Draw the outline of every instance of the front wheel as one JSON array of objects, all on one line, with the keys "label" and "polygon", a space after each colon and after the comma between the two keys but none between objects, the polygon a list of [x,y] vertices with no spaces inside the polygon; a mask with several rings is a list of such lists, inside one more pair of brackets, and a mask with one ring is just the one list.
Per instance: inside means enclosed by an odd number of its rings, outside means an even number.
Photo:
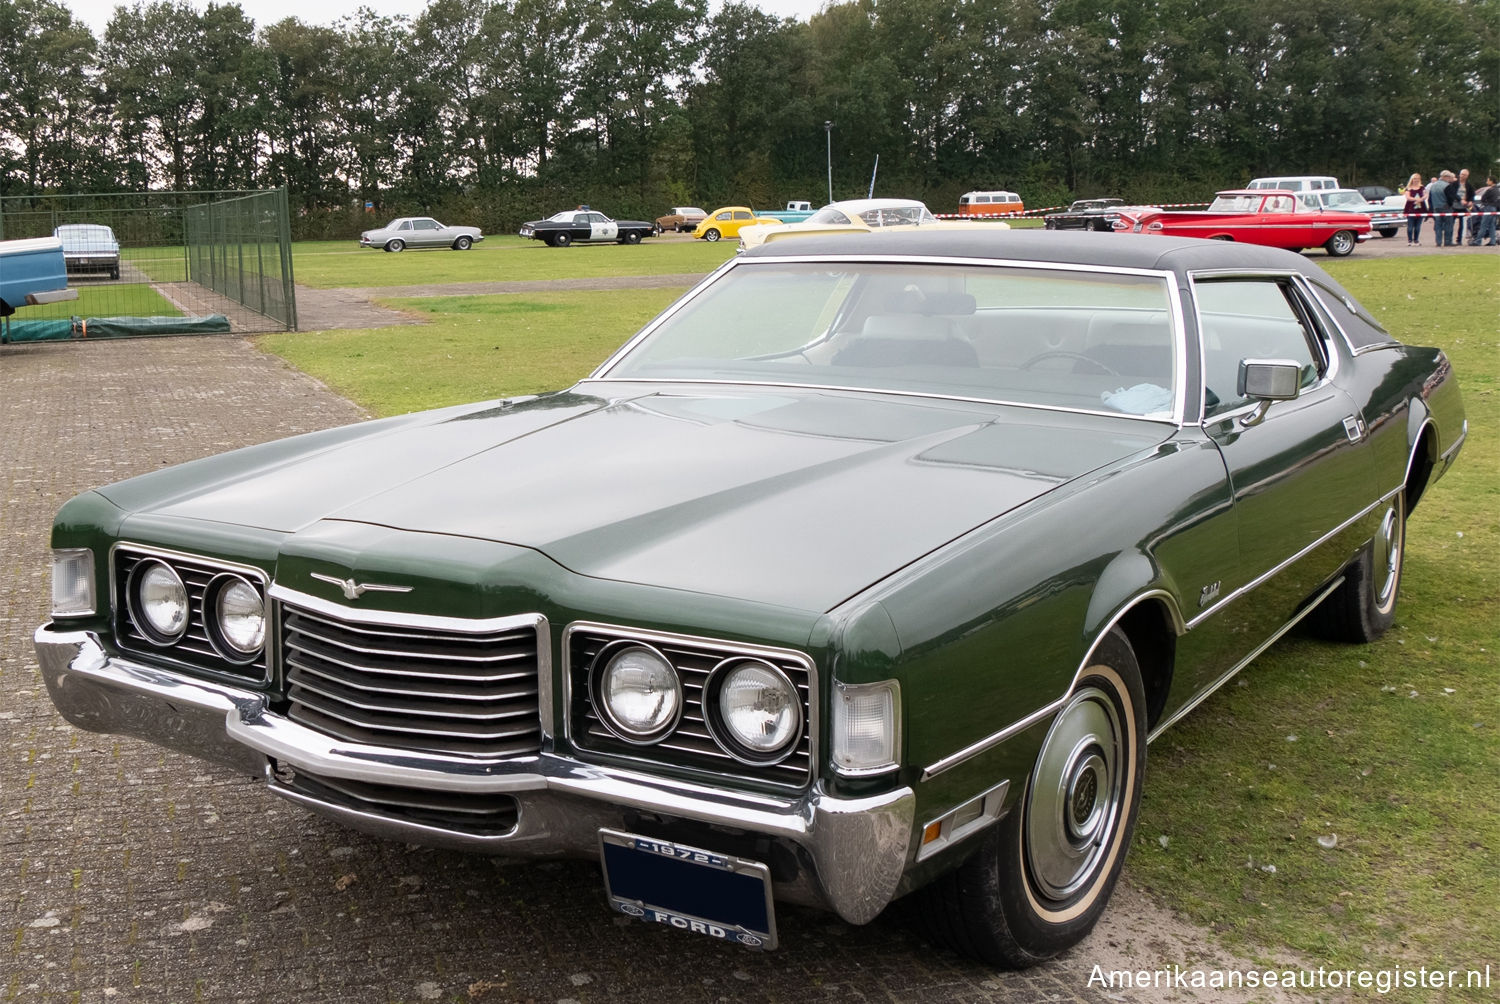
[{"label": "front wheel", "polygon": [[720,240],[722,235],[717,228],[709,228],[704,235],[704,239],[709,242],[716,242]]},{"label": "front wheel", "polygon": [[1382,228],[1378,231],[1381,236],[1385,238],[1395,237],[1399,228],[1391,227],[1389,228]]},{"label": "front wheel", "polygon": [[393,253],[398,253],[404,250],[405,246],[404,241],[397,239],[393,239],[385,243],[384,250]]},{"label": "front wheel", "polygon": [[1330,256],[1340,257],[1349,255],[1354,249],[1357,243],[1356,235],[1352,231],[1342,230],[1334,233],[1324,245],[1325,249]]},{"label": "front wheel", "polygon": [[454,242],[452,246],[454,250],[461,251],[469,250],[472,246],[473,242],[472,238],[465,236],[460,236]]},{"label": "front wheel", "polygon": [[632,245],[639,244],[643,238],[638,231],[630,231],[622,235],[620,239],[621,243]]},{"label": "front wheel", "polygon": [[1319,634],[1331,640],[1364,643],[1373,642],[1392,625],[1403,564],[1406,516],[1405,493],[1401,490],[1386,504],[1374,537],[1345,569],[1344,580],[1320,605],[1313,617],[1313,625]]},{"label": "front wheel", "polygon": [[566,247],[570,245],[572,241],[571,235],[565,232],[560,232],[552,236],[551,242],[553,247]]},{"label": "front wheel", "polygon": [[997,967],[1024,969],[1078,944],[1091,930],[1103,912],[1118,877],[1135,826],[1145,766],[1145,704],[1139,666],[1128,639],[1117,627],[1101,640],[1063,709],[1057,714],[1024,788],[1007,814],[963,865],[919,892],[922,919],[932,936],[962,954]]}]

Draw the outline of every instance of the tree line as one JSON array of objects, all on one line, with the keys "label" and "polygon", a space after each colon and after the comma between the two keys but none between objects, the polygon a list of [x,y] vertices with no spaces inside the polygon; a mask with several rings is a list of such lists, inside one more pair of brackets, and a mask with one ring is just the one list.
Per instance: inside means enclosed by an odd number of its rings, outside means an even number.
[{"label": "tree line", "polygon": [[1190,201],[1264,173],[1332,173],[1347,183],[1394,183],[1443,167],[1495,171],[1500,138],[1500,0],[854,0],[831,3],[808,20],[780,19],[735,1],[711,13],[706,0],[433,0],[417,18],[379,16],[367,8],[328,27],[290,18],[258,27],[239,5],[160,0],[118,6],[100,38],[55,0],[0,0],[0,195],[287,187],[297,236],[346,236],[368,201],[383,215],[424,211],[498,230],[584,201],[620,217],[659,216],[669,205],[778,204],[787,198],[825,199],[830,165],[835,198],[864,195],[878,162],[876,194],[918,196],[942,212],[973,187],[1018,190],[1032,207],[1106,193],[1137,201]]}]

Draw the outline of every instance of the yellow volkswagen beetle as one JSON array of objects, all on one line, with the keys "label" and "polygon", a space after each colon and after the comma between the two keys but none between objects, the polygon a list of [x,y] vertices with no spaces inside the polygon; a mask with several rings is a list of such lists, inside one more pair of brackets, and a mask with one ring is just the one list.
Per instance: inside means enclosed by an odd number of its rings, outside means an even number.
[{"label": "yellow volkswagen beetle", "polygon": [[739,206],[730,206],[716,209],[697,225],[694,231],[694,237],[704,239],[710,242],[715,242],[723,238],[734,238],[738,236],[741,228],[759,223],[779,224],[784,221],[773,217],[757,216],[749,207]]}]

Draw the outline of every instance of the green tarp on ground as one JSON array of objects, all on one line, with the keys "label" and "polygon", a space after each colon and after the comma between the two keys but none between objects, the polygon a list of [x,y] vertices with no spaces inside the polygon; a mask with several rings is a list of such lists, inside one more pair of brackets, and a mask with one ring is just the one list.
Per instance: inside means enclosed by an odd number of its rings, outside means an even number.
[{"label": "green tarp on ground", "polygon": [[232,330],[225,315],[214,314],[197,317],[174,317],[170,316],[85,318],[34,320],[11,320],[5,325],[0,325],[0,336],[7,342],[28,342],[85,338],[112,338],[133,336],[196,333],[223,333]]}]

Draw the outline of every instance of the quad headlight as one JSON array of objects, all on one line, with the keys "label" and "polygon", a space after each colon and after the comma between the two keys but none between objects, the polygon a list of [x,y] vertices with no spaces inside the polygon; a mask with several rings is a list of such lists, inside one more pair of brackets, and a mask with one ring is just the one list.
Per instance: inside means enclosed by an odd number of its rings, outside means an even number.
[{"label": "quad headlight", "polygon": [[677,671],[670,661],[653,647],[633,642],[618,642],[606,647],[596,659],[591,679],[594,701],[605,723],[616,736],[628,742],[639,744],[653,743],[663,738],[676,726],[683,709],[682,685]]},{"label": "quad headlight", "polygon": [[803,721],[801,697],[787,675],[772,664],[756,659],[727,660],[716,668],[707,688],[712,700],[709,719],[718,739],[730,754],[754,764],[776,761],[786,754],[801,734]]},{"label": "quad headlight", "polygon": [[130,576],[127,600],[132,618],[144,636],[154,644],[164,646],[174,644],[186,633],[190,613],[188,593],[181,577],[167,564],[158,560],[146,560],[137,565]]},{"label": "quad headlight", "polygon": [[206,593],[207,608],[213,611],[209,620],[212,638],[221,655],[232,661],[243,661],[254,658],[264,646],[266,633],[265,601],[258,589],[245,578],[231,574],[222,574],[213,579]]}]

